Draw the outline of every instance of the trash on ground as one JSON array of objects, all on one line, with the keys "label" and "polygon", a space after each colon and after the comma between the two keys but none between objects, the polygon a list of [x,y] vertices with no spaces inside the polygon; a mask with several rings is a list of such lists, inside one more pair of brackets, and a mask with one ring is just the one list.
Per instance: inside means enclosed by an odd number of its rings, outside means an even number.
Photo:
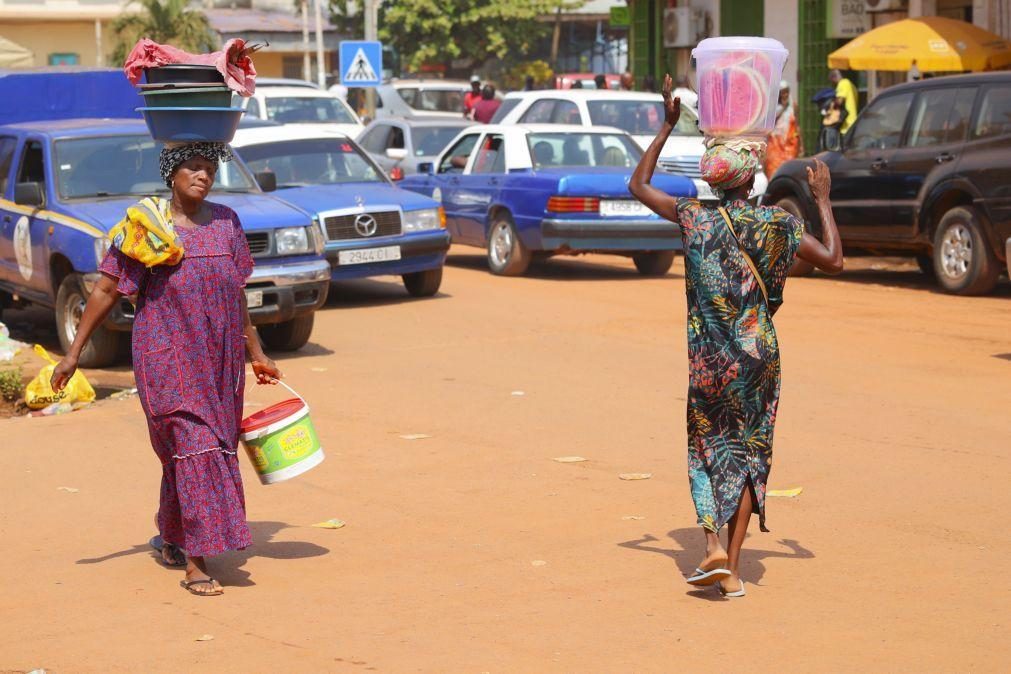
[{"label": "trash on ground", "polygon": [[543,560],[533,560],[531,563],[532,566],[543,566],[547,564],[547,562]]},{"label": "trash on ground", "polygon": [[48,416],[54,416],[63,414],[74,411],[75,409],[74,405],[66,402],[60,402],[56,403],[53,403],[40,410],[35,410],[28,413],[27,416],[33,417]]},{"label": "trash on ground", "polygon": [[768,490],[766,495],[770,497],[783,497],[792,498],[801,494],[803,490],[803,486],[794,488],[779,490]]},{"label": "trash on ground", "polygon": [[57,488],[58,490],[63,491],[70,493],[78,493],[80,489],[71,487],[63,486],[61,486]]},{"label": "trash on ground", "polygon": [[620,480],[644,480],[652,478],[652,473],[622,473],[618,475]]},{"label": "trash on ground", "polygon": [[328,368],[322,367],[313,367],[309,369],[314,372],[324,372],[328,371]]},{"label": "trash on ground", "polygon": [[524,391],[518,390],[514,391],[512,391],[511,394],[512,396],[521,397],[526,395]]},{"label": "trash on ground", "polygon": [[0,363],[6,362],[10,362],[19,351],[28,346],[27,344],[14,340],[9,337],[9,331],[6,325],[0,322]]},{"label": "trash on ground", "polygon": [[38,357],[46,362],[38,374],[27,386],[25,392],[25,400],[28,407],[32,409],[39,410],[57,403],[91,402],[95,400],[96,394],[91,385],[80,370],[76,371],[59,393],[54,392],[49,384],[57,362],[41,345],[35,344],[34,350]]},{"label": "trash on ground", "polygon": [[408,440],[418,440],[430,438],[432,436],[425,434],[419,433],[417,434],[403,434],[399,436],[401,439]]},{"label": "trash on ground", "polygon": [[121,399],[131,397],[137,394],[138,390],[134,387],[135,388],[124,389],[116,392],[110,395],[108,399]]},{"label": "trash on ground", "polygon": [[338,519],[330,519],[325,521],[313,524],[312,527],[328,529],[338,529],[342,528],[346,526],[346,522]]},{"label": "trash on ground", "polygon": [[194,639],[194,641],[201,642],[209,641],[214,640],[214,636],[210,634],[204,634]]},{"label": "trash on ground", "polygon": [[622,520],[629,521],[635,521],[644,520],[646,516],[634,515],[622,516]]},{"label": "trash on ground", "polygon": [[568,463],[583,462],[588,460],[583,457],[579,456],[565,456],[561,457],[557,457],[552,460],[563,463]]}]

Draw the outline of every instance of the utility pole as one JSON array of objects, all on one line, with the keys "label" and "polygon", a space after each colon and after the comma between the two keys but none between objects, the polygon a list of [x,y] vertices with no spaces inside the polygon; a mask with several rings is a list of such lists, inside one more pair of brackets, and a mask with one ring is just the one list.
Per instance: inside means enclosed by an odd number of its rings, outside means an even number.
[{"label": "utility pole", "polygon": [[317,77],[318,83],[321,88],[326,88],[326,67],[324,61],[324,53],[322,27],[322,7],[321,9],[322,0],[314,0],[315,10],[315,21],[316,25],[315,29],[316,39],[317,63]]},{"label": "utility pole", "polygon": [[[378,41],[378,10],[380,0],[364,0],[364,39],[367,41]],[[366,87],[366,104],[367,114],[370,119],[375,119],[376,109],[376,94],[375,87]]]},{"label": "utility pole", "polygon": [[306,81],[311,81],[311,62],[309,36],[308,7],[308,0],[300,0],[300,4],[302,27],[302,39],[303,43],[302,47],[303,55],[303,79]]}]

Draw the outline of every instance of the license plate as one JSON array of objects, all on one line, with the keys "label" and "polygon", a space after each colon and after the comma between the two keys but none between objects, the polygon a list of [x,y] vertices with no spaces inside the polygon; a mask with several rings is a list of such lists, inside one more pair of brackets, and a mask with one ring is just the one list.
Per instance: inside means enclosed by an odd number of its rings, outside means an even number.
[{"label": "license plate", "polygon": [[599,214],[602,216],[647,216],[652,213],[646,206],[637,201],[631,200],[601,200],[599,206]]},{"label": "license plate", "polygon": [[257,308],[263,306],[263,290],[248,290],[246,292],[247,308]]},{"label": "license plate", "polygon": [[397,260],[401,260],[401,250],[400,246],[389,246],[375,248],[339,251],[338,258],[339,265],[346,265],[363,264]]}]

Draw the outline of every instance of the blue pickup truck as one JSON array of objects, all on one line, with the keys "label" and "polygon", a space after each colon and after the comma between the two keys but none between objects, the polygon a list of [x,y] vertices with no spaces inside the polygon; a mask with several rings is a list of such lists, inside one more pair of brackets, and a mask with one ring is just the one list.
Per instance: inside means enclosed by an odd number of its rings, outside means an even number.
[{"label": "blue pickup truck", "polygon": [[[109,246],[107,233],[123,216],[127,207],[144,196],[167,193],[158,171],[159,146],[139,119],[58,119],[73,109],[55,110],[40,104],[40,116],[52,117],[42,122],[11,121],[0,111],[0,309],[32,303],[53,308],[61,345],[66,349],[73,340],[86,300],[98,277],[97,267]],[[239,212],[256,267],[245,288],[251,317],[268,349],[296,350],[310,339],[315,311],[326,302],[331,269],[323,257],[322,232],[307,212],[261,191],[247,167],[238,160],[223,165],[210,199]],[[133,305],[124,297],[80,356],[83,367],[107,366],[118,358],[121,343],[132,327]],[[11,93],[4,90],[4,76],[0,75],[0,98]],[[33,73],[47,84],[52,73]]]}]

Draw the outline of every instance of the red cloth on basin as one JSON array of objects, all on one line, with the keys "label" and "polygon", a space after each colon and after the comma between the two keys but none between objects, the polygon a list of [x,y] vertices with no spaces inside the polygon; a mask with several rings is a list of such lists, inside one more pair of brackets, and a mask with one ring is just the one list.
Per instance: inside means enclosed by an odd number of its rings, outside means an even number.
[{"label": "red cloth on basin", "polygon": [[124,72],[131,83],[137,85],[145,69],[171,64],[213,65],[223,75],[227,86],[241,95],[249,97],[254,93],[256,73],[252,60],[247,51],[246,42],[241,39],[233,39],[228,41],[222,50],[208,54],[195,55],[172,46],[159,44],[147,38],[141,38],[128,56],[124,64]]}]

